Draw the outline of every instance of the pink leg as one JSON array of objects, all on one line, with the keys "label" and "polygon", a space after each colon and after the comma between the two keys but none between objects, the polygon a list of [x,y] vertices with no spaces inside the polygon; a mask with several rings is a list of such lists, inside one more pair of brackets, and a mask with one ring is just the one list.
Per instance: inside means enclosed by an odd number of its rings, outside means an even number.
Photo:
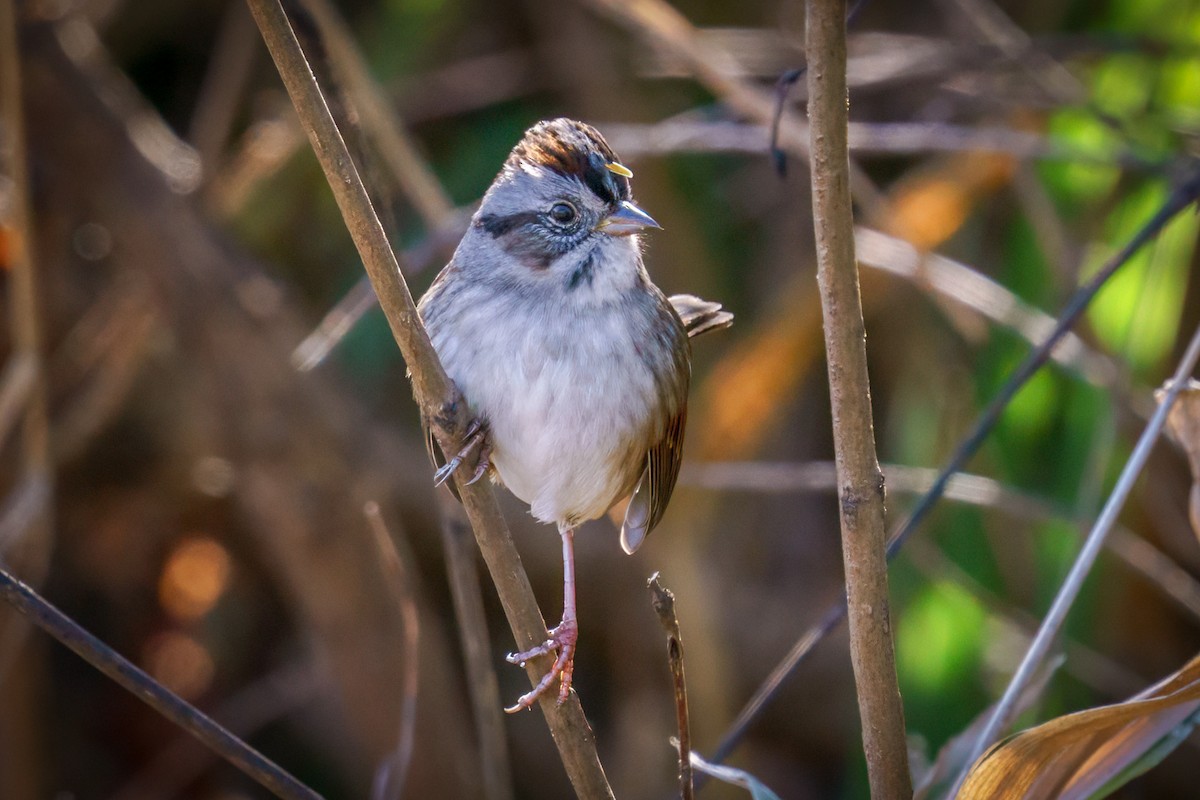
[{"label": "pink leg", "polygon": [[505,709],[509,714],[531,707],[536,700],[549,689],[556,677],[560,678],[560,687],[558,695],[558,705],[564,703],[570,693],[573,671],[573,662],[578,636],[575,595],[575,575],[573,549],[573,527],[559,526],[563,545],[564,581],[564,610],[562,620],[559,625],[547,632],[549,638],[532,649],[507,656],[508,662],[523,666],[529,659],[557,651],[557,658],[549,671],[531,691],[521,696],[515,705]]}]

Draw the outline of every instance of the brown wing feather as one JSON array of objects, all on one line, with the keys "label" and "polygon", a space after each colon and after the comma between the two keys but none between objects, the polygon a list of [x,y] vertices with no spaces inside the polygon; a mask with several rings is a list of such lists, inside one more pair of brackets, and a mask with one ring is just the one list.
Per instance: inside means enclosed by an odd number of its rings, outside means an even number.
[{"label": "brown wing feather", "polygon": [[686,404],[669,423],[662,439],[647,452],[645,466],[628,505],[621,531],[621,545],[626,553],[633,553],[661,520],[672,494],[678,475],[682,459],[682,446],[686,421]]},{"label": "brown wing feather", "polygon": [[[647,452],[644,468],[628,504],[621,532],[621,544],[626,553],[632,553],[639,547],[649,533],[661,520],[674,489],[682,460],[682,446],[686,422],[686,398],[689,369],[688,356],[682,356],[685,360],[677,365],[684,377],[679,388],[679,410],[669,422],[661,439]],[[704,332],[730,327],[734,317],[718,304],[690,295],[675,295],[668,299],[659,295],[664,310],[676,318],[684,335],[689,338]],[[688,349],[685,340],[681,353]]]},{"label": "brown wing feather", "polygon": [[661,520],[674,489],[682,461],[682,449],[687,413],[685,404],[671,421],[663,438],[647,455],[647,465],[650,513],[647,532],[653,529]]}]

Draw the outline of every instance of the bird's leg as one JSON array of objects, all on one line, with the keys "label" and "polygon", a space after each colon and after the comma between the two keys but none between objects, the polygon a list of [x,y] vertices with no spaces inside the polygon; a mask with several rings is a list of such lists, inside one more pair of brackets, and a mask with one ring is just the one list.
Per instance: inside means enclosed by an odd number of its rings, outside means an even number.
[{"label": "bird's leg", "polygon": [[486,473],[490,465],[491,447],[486,423],[477,418],[469,423],[460,450],[435,472],[434,485],[439,486],[446,482],[475,450],[480,450],[476,460],[476,467],[471,478],[467,481],[468,485],[475,483]]},{"label": "bird's leg", "polygon": [[578,624],[576,614],[573,542],[574,528],[560,524],[560,534],[563,546],[564,580],[564,608],[562,620],[556,627],[548,631],[548,638],[538,646],[526,651],[508,655],[507,659],[510,663],[522,665],[531,658],[557,652],[556,660],[549,671],[531,691],[521,696],[515,705],[505,709],[509,714],[531,707],[536,700],[549,689],[556,677],[560,679],[558,705],[564,703],[570,693],[573,671],[573,662],[578,636]]}]

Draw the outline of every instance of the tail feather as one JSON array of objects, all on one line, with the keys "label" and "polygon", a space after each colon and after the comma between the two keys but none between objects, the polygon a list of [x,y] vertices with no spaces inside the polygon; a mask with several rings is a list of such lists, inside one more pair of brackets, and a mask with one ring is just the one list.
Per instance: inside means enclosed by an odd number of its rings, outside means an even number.
[{"label": "tail feather", "polygon": [[693,295],[681,294],[668,297],[669,301],[683,322],[689,338],[694,337],[706,332],[731,327],[734,318],[732,313],[724,310],[719,303],[704,300]]}]

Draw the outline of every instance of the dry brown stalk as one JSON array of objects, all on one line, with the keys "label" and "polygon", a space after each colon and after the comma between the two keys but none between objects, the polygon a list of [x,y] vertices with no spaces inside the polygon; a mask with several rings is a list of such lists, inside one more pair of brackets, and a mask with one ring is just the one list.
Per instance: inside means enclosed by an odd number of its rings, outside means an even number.
[{"label": "dry brown stalk", "polygon": [[861,300],[855,256],[848,151],[845,20],[845,0],[808,0],[806,23],[814,226],[830,388],[852,660],[855,675],[864,747],[873,798],[907,798],[912,796],[903,713],[896,675],[888,592],[883,478],[875,450]]},{"label": "dry brown stalk", "polygon": [[[324,172],[410,372],[415,396],[443,451],[456,451],[467,422],[466,407],[443,369],[419,317],[398,262],[293,31],[278,0],[249,0],[250,7]],[[544,639],[547,628],[491,487],[483,483],[468,486],[461,480],[458,487],[469,519],[520,650],[530,648]],[[595,748],[594,737],[575,695],[558,707],[550,697],[540,703],[569,777],[579,797],[613,797]],[[531,677],[537,679],[549,668],[548,657],[531,660],[527,666]]]}]

